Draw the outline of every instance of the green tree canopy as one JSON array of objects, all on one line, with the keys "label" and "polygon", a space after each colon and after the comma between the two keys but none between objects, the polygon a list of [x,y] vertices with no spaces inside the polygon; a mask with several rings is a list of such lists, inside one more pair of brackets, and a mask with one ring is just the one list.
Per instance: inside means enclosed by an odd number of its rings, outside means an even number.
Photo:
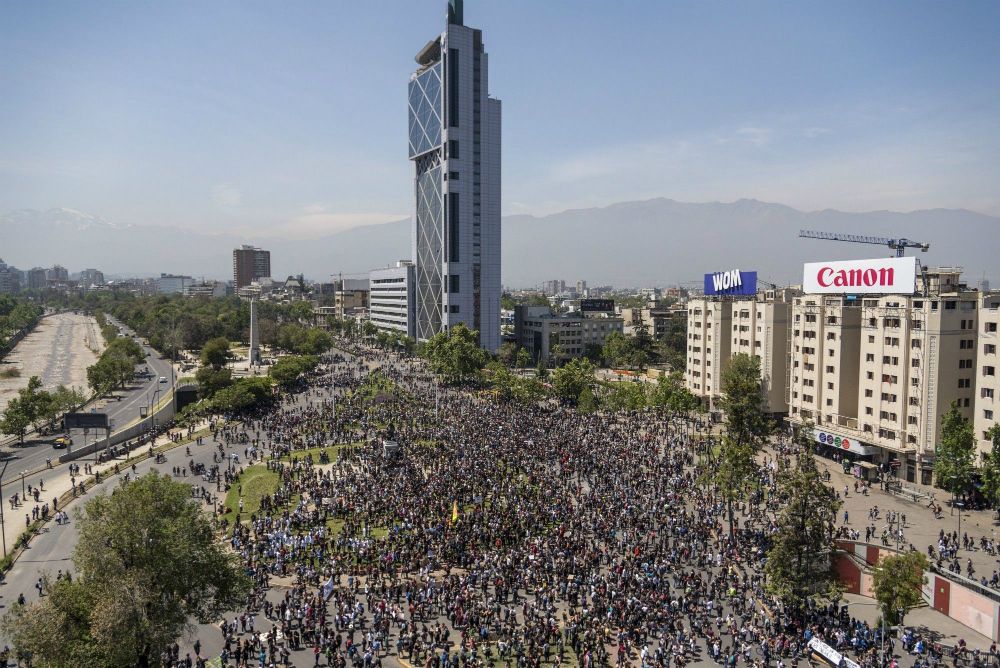
[{"label": "green tree canopy", "polygon": [[735,532],[734,502],[744,497],[759,472],[755,457],[772,428],[764,413],[759,358],[740,353],[732,358],[722,377],[723,398],[722,404],[726,414],[726,432],[722,440],[719,455],[714,471],[714,480],[719,491],[726,500],[731,534]]},{"label": "green tree canopy", "polygon": [[319,362],[318,357],[307,355],[299,355],[297,356],[289,356],[279,359],[269,370],[269,375],[281,386],[291,386],[304,374],[314,370],[317,366]]},{"label": "green tree canopy", "polygon": [[594,380],[595,367],[588,360],[581,358],[571,360],[552,373],[552,384],[555,394],[562,399],[573,403],[577,403],[583,390],[590,387]]},{"label": "green tree canopy", "polygon": [[202,348],[200,358],[203,366],[218,370],[224,367],[230,359],[230,341],[222,336],[213,338],[206,342]]},{"label": "green tree canopy", "polygon": [[461,323],[450,328],[448,332],[440,332],[427,341],[424,347],[424,353],[433,372],[449,383],[457,383],[466,382],[476,377],[487,361],[487,354],[478,344],[478,332]]},{"label": "green tree canopy", "polygon": [[907,611],[923,603],[922,587],[926,580],[923,574],[928,565],[925,555],[917,551],[911,551],[903,554],[884,556],[875,567],[873,575],[873,589],[884,619],[890,625],[901,625]]},{"label": "green tree canopy", "polygon": [[941,436],[935,452],[934,472],[936,485],[955,494],[962,494],[969,490],[974,469],[975,439],[973,427],[970,421],[962,415],[957,402],[953,402],[949,411],[942,417]]},{"label": "green tree canopy", "polygon": [[793,466],[779,471],[778,478],[780,503],[776,529],[771,536],[771,544],[765,565],[765,585],[770,593],[794,610],[802,610],[806,600],[811,597],[822,599],[829,598],[837,592],[837,582],[831,561],[833,532],[836,513],[841,504],[833,490],[822,482],[805,433],[812,430],[807,428],[797,439],[801,449]]},{"label": "green tree canopy", "polygon": [[243,603],[251,587],[238,557],[219,543],[198,503],[192,499],[189,486],[154,473],[147,474],[107,495],[102,494],[87,502],[78,520],[79,540],[72,556],[78,578],[46,585],[47,596],[27,607],[15,606],[3,619],[3,629],[18,650],[32,654],[35,665],[61,667],[80,666],[159,666],[162,653],[183,634],[190,617],[204,623],[215,621],[222,613]]}]

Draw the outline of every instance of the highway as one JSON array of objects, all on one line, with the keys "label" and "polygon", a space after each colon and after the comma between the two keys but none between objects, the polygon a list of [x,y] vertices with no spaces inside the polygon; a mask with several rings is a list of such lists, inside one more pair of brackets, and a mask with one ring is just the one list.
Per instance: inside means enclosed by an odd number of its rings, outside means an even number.
[{"label": "highway", "polygon": [[[140,418],[140,407],[162,406],[173,398],[173,385],[176,379],[171,363],[148,346],[143,345],[147,355],[145,364],[140,364],[138,368],[147,367],[150,375],[135,378],[124,390],[119,389],[112,394],[98,399],[85,407],[85,411],[107,413],[114,432],[138,422]],[[2,485],[21,481],[23,472],[31,473],[46,468],[48,458],[54,461],[66,451],[53,448],[50,440],[46,442],[34,442],[10,448],[11,456],[0,464],[0,469],[7,465],[2,477]],[[72,448],[82,447],[93,442],[94,438],[104,435],[76,431],[72,435]],[[107,321],[123,330],[126,336],[135,336],[135,332],[109,317]],[[27,476],[27,481],[36,483],[39,477],[44,478],[44,473]],[[161,377],[167,380],[163,383],[158,382]],[[92,460],[91,455],[83,460]]]}]

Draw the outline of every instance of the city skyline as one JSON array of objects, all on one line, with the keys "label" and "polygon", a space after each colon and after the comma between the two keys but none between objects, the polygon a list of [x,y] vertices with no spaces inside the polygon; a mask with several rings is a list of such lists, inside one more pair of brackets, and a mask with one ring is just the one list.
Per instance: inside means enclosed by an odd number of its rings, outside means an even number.
[{"label": "city skyline", "polygon": [[[999,10],[987,2],[948,7],[919,3],[790,8],[771,3],[748,8],[638,2],[628,6],[517,3],[469,3],[466,20],[490,27],[489,48],[506,56],[490,75],[496,96],[507,99],[503,214],[537,214],[659,196],[691,201],[762,199],[809,210],[966,208],[994,215],[1000,212],[998,193],[998,47],[989,34]],[[45,6],[7,8],[0,36],[11,58],[0,82],[9,102],[1,111],[0,209],[73,207],[120,224],[167,225],[208,231],[313,238],[363,224],[398,220],[409,216],[410,176],[398,147],[407,130],[399,91],[412,62],[412,46],[436,30],[444,13],[440,0],[388,5],[305,5],[281,14],[263,5],[65,8],[58,13]],[[575,35],[553,51],[542,37],[554,30]],[[365,58],[354,59],[363,39]]]}]

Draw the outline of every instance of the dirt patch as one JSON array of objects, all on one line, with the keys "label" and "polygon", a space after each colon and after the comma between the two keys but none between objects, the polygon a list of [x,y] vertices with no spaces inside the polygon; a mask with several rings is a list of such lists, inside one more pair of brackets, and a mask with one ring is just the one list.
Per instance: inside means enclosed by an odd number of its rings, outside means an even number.
[{"label": "dirt patch", "polygon": [[0,413],[4,410],[9,400],[25,387],[32,376],[40,376],[44,389],[50,390],[60,385],[87,390],[86,368],[95,362],[105,345],[96,322],[92,317],[67,313],[63,313],[43,318],[33,332],[23,339],[0,364],[0,372],[16,368],[19,376],[7,377],[0,373]]}]

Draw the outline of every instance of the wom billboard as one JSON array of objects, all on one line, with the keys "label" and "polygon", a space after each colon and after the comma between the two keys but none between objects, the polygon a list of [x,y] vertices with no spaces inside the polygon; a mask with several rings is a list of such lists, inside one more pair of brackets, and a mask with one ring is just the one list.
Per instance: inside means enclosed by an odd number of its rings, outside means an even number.
[{"label": "wom billboard", "polygon": [[704,295],[755,295],[757,288],[757,272],[747,272],[736,269],[704,275]]},{"label": "wom billboard", "polygon": [[915,290],[916,272],[916,258],[910,257],[808,263],[804,265],[803,288],[805,293],[869,294],[878,293],[913,294]]}]

